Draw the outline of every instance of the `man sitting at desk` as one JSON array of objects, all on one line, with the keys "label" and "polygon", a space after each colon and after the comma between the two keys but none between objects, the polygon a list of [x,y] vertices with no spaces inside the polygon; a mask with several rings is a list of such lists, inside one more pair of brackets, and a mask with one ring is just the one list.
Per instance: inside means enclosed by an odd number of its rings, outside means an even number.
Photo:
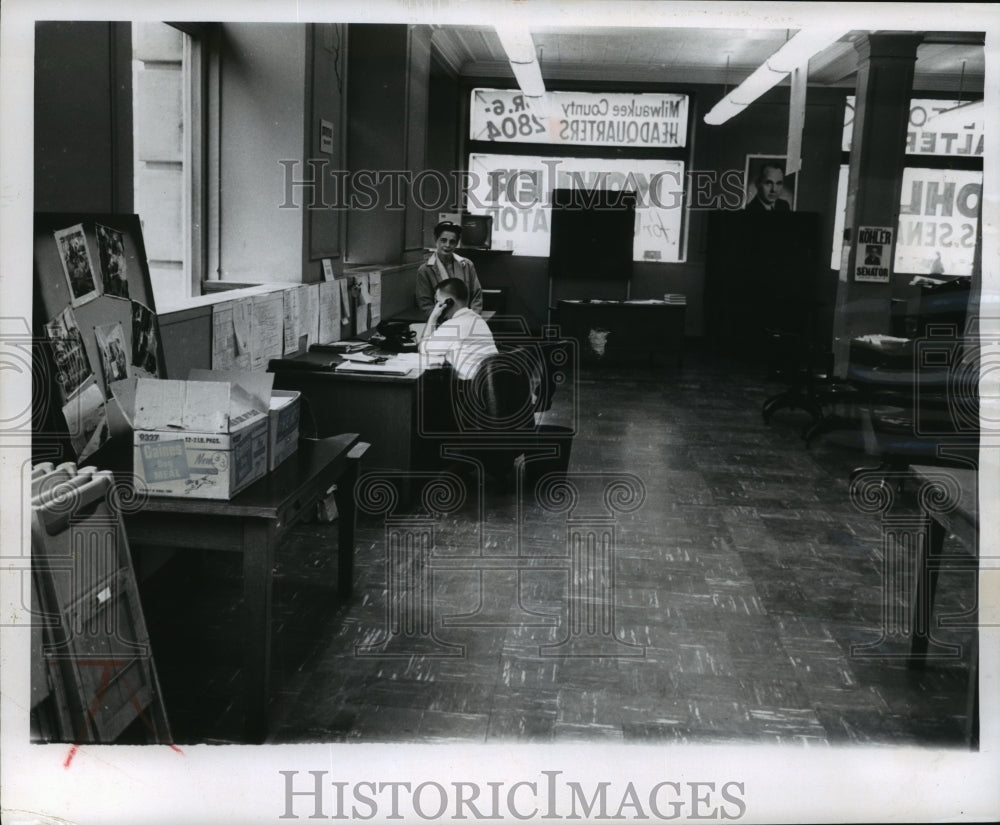
[{"label": "man sitting at desk", "polygon": [[453,368],[457,377],[471,380],[483,359],[498,353],[491,331],[484,320],[469,307],[469,289],[464,281],[450,277],[437,284],[435,292],[435,303],[422,334],[418,348],[427,366],[441,366],[448,364]]},{"label": "man sitting at desk", "polygon": [[435,289],[441,281],[451,278],[459,279],[467,285],[469,297],[468,304],[475,313],[482,312],[483,302],[482,290],[473,262],[455,253],[461,237],[462,227],[454,223],[443,220],[434,227],[435,251],[417,271],[415,293],[417,304],[423,312],[428,313],[433,309]]}]

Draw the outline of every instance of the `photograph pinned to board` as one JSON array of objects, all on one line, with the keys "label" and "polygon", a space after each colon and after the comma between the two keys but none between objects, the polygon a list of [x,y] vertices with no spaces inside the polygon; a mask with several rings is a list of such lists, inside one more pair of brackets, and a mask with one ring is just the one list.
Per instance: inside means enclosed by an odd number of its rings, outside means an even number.
[{"label": "photograph pinned to board", "polygon": [[752,205],[757,198],[758,192],[757,183],[762,171],[766,168],[776,168],[781,170],[781,177],[782,185],[777,199],[788,205],[786,210],[783,204],[776,207],[780,211],[794,211],[796,207],[796,174],[785,174],[786,156],[782,155],[747,154],[745,159],[744,180],[743,178],[745,198],[743,209],[753,209]]},{"label": "photograph pinned to board", "polygon": [[77,307],[96,298],[100,295],[82,223],[70,227],[55,231],[54,235],[71,297],[71,306]]},{"label": "photograph pinned to board", "polygon": [[116,322],[95,327],[95,337],[100,357],[106,385],[129,378],[128,361],[123,329],[120,322]]},{"label": "photograph pinned to board", "polygon": [[78,460],[83,461],[109,439],[109,430],[104,396],[96,382],[91,381],[86,387],[73,397],[63,406],[62,410],[68,429],[71,444]]},{"label": "photograph pinned to board", "polygon": [[158,377],[157,354],[159,349],[158,334],[155,314],[146,306],[138,302],[132,301],[132,364],[143,377]]},{"label": "photograph pinned to board", "polygon": [[103,293],[107,296],[128,299],[129,295],[123,233],[115,229],[97,223],[95,227],[98,243],[99,258],[102,276]]},{"label": "photograph pinned to board", "polygon": [[52,347],[52,353],[58,380],[64,401],[74,394],[86,380],[92,376],[92,369],[86,351],[81,331],[76,321],[72,308],[67,307],[55,318],[44,326]]}]

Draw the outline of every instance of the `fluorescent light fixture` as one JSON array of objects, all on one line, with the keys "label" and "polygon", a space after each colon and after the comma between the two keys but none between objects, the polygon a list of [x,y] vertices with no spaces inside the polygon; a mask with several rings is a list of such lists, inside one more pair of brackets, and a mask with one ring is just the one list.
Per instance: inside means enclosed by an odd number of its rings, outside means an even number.
[{"label": "fluorescent light fixture", "polygon": [[737,87],[728,94],[705,115],[704,120],[709,125],[720,125],[740,112],[797,68],[807,65],[810,58],[822,51],[845,35],[849,30],[802,30],[790,39]]},{"label": "fluorescent light fixture", "polygon": [[539,97],[545,94],[545,89],[536,57],[535,47],[529,30],[521,27],[505,27],[496,27],[496,31],[519,86],[527,97]]},{"label": "fluorescent light fixture", "polygon": [[540,70],[537,63],[512,63],[510,65],[519,86],[523,93],[528,97],[539,97],[545,94],[545,89],[543,81],[541,77]]}]

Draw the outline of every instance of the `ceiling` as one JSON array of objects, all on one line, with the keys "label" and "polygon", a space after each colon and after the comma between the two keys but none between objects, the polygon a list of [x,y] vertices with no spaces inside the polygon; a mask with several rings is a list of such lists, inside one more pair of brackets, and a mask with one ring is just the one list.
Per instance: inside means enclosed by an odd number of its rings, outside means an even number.
[{"label": "ceiling", "polygon": [[[587,80],[615,81],[738,84],[793,35],[795,30],[703,28],[631,28],[623,27],[561,28],[546,27],[531,30],[544,81]],[[985,63],[982,34],[966,32],[925,32],[917,53],[914,84],[915,90],[979,92],[983,90]],[[440,56],[454,73],[467,77],[510,75],[506,57],[494,29],[488,26],[437,26],[432,40]],[[810,61],[809,83],[854,88],[859,55],[854,46],[867,32],[851,32]]]}]

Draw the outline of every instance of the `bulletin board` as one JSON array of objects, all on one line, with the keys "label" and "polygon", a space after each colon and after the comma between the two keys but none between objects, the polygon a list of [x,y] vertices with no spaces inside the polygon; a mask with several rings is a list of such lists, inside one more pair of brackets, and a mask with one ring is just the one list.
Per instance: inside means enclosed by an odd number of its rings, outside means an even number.
[{"label": "bulletin board", "polygon": [[34,393],[47,393],[48,406],[55,409],[46,419],[47,425],[66,426],[59,435],[68,439],[67,457],[84,460],[112,438],[132,430],[119,400],[137,377],[163,377],[163,353],[139,216],[122,214],[36,213],[34,227],[34,340],[44,348],[49,381],[35,383]]}]

